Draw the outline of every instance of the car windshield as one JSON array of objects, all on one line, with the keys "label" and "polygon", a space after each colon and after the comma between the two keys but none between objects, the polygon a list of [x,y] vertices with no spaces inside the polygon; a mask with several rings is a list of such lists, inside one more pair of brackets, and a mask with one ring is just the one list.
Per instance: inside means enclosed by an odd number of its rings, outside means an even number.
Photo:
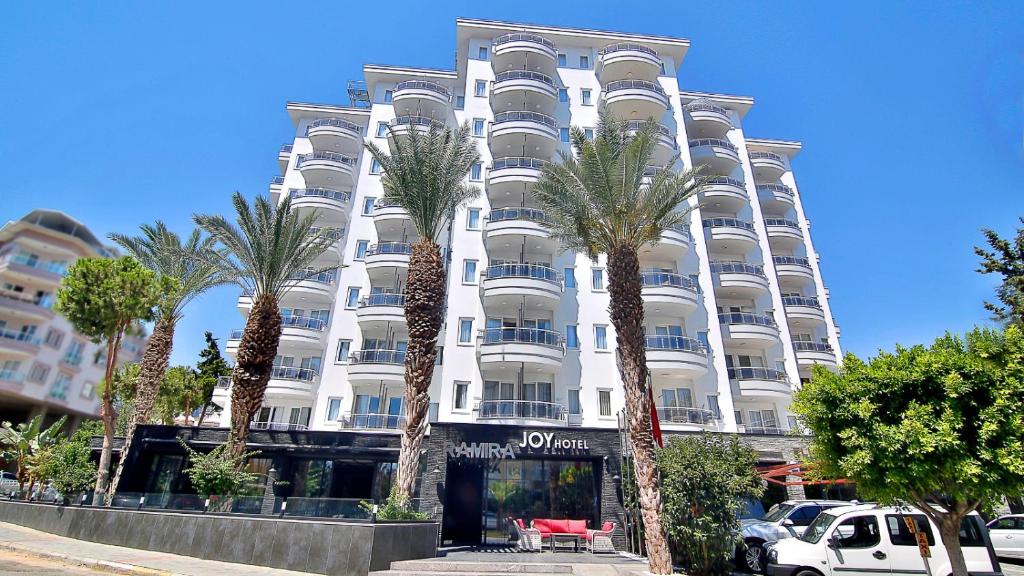
[{"label": "car windshield", "polygon": [[778,522],[787,516],[794,508],[794,506],[790,504],[779,504],[772,507],[765,516],[760,519],[768,522]]},{"label": "car windshield", "polygon": [[800,537],[804,541],[815,544],[819,542],[829,527],[837,517],[826,512],[821,512],[811,523]]}]

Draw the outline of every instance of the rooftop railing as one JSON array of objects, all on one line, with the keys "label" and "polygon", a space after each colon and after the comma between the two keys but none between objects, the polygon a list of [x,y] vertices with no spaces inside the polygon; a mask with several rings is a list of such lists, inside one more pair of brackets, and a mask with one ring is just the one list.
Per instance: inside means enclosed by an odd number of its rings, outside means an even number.
[{"label": "rooftop railing", "polygon": [[758,325],[772,327],[777,327],[775,320],[767,316],[749,313],[731,312],[727,313],[718,313],[720,323],[727,324],[750,325]]},{"label": "rooftop railing", "polygon": [[315,128],[325,126],[336,127],[346,129],[358,133],[362,133],[362,127],[354,123],[340,118],[330,117],[326,117],[313,120],[309,125],[307,129],[307,133],[309,128]]},{"label": "rooftop railing", "polygon": [[658,271],[649,271],[641,273],[641,283],[643,287],[652,287],[671,286],[684,288],[692,291],[696,291],[696,284],[689,277],[674,273]]},{"label": "rooftop railing", "polygon": [[489,279],[512,278],[525,278],[541,280],[557,284],[561,281],[559,272],[552,268],[544,265],[530,264],[511,263],[509,264],[500,264],[488,266],[485,271],[485,278]]},{"label": "rooftop railing", "polygon": [[521,168],[542,169],[549,163],[545,160],[526,157],[501,157],[493,160],[491,171],[509,168]]},{"label": "rooftop railing", "polygon": [[698,353],[706,353],[707,351],[703,344],[699,340],[685,336],[675,335],[656,335],[645,337],[645,347],[649,350],[676,351],[686,351]]},{"label": "rooftop railing", "polygon": [[521,327],[502,327],[500,328],[487,328],[482,331],[484,344],[513,343],[521,343],[538,344],[551,347],[561,347],[563,339],[560,333],[552,330]]},{"label": "rooftop railing", "polygon": [[441,95],[450,100],[450,92],[448,88],[436,82],[420,80],[408,80],[398,83],[395,87],[394,92],[399,92],[403,90],[427,90]]},{"label": "rooftop railing", "polygon": [[550,127],[556,127],[556,121],[550,116],[541,113],[529,111],[511,111],[495,114],[492,126],[506,122],[525,121],[540,123]]},{"label": "rooftop railing", "polygon": [[692,139],[688,141],[688,146],[691,148],[707,146],[726,148],[732,151],[737,151],[736,146],[727,140],[715,138],[701,138],[697,139]]},{"label": "rooftop railing", "polygon": [[804,341],[792,341],[792,345],[796,351],[823,352],[831,353],[834,351],[830,344],[824,342]]},{"label": "rooftop railing", "polygon": [[729,379],[754,379],[763,380],[788,381],[787,374],[783,371],[771,368],[757,367],[731,367],[727,369]]},{"label": "rooftop railing", "polygon": [[702,220],[702,226],[705,228],[728,227],[746,229],[744,230],[755,231],[752,223],[733,218],[725,217],[717,217],[715,218],[707,218]]},{"label": "rooftop railing", "polygon": [[300,198],[323,198],[337,201],[343,203],[347,203],[351,197],[351,192],[320,188],[307,188],[305,189],[293,189],[289,190],[289,197],[293,199]]},{"label": "rooftop railing", "polygon": [[478,418],[483,420],[492,419],[515,418],[526,418],[559,421],[565,421],[567,416],[567,410],[565,406],[556,403],[532,400],[484,400],[479,403],[478,412]]},{"label": "rooftop railing", "polygon": [[621,90],[638,89],[651,90],[663,96],[667,96],[660,84],[645,80],[640,80],[629,79],[625,80],[619,80],[610,82],[605,85],[605,93]]},{"label": "rooftop railing", "polygon": [[412,244],[405,242],[395,242],[382,242],[369,246],[366,252],[366,256],[370,256],[380,254],[388,254],[411,255],[412,249]]},{"label": "rooftop railing", "polygon": [[785,296],[781,298],[784,306],[800,306],[816,308],[821,308],[821,304],[817,297],[811,296],[812,297],[802,296]]},{"label": "rooftop railing", "polygon": [[489,222],[496,222],[518,220],[524,220],[539,223],[546,223],[547,219],[544,212],[536,209],[521,207],[514,207],[510,208],[505,208],[493,209],[489,214]]},{"label": "rooftop railing", "polygon": [[635,43],[623,42],[609,45],[599,50],[598,53],[601,56],[621,51],[635,51],[645,53],[655,57],[659,57],[658,52],[648,47]]},{"label": "rooftop railing", "polygon": [[712,273],[739,273],[756,275],[765,277],[763,266],[737,261],[716,261],[709,264]]},{"label": "rooftop railing", "polygon": [[553,42],[535,34],[523,33],[511,33],[498,37],[493,41],[493,45],[496,46],[512,42],[530,42],[540,44],[553,50],[555,50],[555,46]]},{"label": "rooftop railing", "polygon": [[554,83],[550,76],[538,72],[523,70],[509,70],[496,74],[494,81],[496,84],[504,81],[524,79],[529,80],[535,80],[546,84],[553,87]]}]

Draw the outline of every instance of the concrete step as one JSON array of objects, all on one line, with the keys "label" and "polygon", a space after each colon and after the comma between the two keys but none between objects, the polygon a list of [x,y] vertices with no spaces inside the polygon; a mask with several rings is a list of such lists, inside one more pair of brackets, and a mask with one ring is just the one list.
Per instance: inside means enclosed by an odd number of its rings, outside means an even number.
[{"label": "concrete step", "polygon": [[[454,573],[450,571],[430,571],[408,570],[393,570],[370,572],[368,576],[449,576]],[[550,576],[550,573],[538,572],[516,572],[517,576]],[[471,572],[473,574],[487,575],[496,574],[505,574],[508,572],[492,572]],[[470,572],[456,572],[462,574],[466,574]]]},{"label": "concrete step", "polygon": [[495,558],[495,562],[479,562],[447,561],[443,559],[398,561],[392,563],[391,571],[435,572],[450,574],[513,574],[521,576],[537,574],[573,574],[573,565],[565,563],[544,563],[540,557],[537,562],[517,563],[501,562],[499,558]]}]

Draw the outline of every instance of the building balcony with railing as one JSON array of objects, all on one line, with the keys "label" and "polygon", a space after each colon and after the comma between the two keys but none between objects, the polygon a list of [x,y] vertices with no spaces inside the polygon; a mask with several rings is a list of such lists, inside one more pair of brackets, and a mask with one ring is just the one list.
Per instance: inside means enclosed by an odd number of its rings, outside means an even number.
[{"label": "building balcony with railing", "polygon": [[727,372],[734,389],[734,394],[746,398],[789,398],[792,393],[792,387],[785,372],[777,369],[760,367],[730,367]]},{"label": "building balcony with railing", "polygon": [[548,162],[544,159],[518,156],[495,157],[487,174],[487,194],[492,204],[505,205],[520,201],[529,188],[538,181],[544,168]]},{"label": "building balcony with railing", "polygon": [[62,356],[59,363],[66,368],[70,368],[75,370],[80,369],[83,361],[83,357],[81,353],[73,353],[69,352]]},{"label": "building balcony with railing", "polygon": [[640,254],[642,259],[658,261],[673,261],[677,260],[687,253],[691,245],[691,236],[688,222],[682,222],[664,227],[658,241],[645,244],[641,249]]},{"label": "building balcony with railing", "polygon": [[788,169],[787,163],[783,156],[773,152],[762,151],[750,151],[749,157],[754,174],[758,181],[764,182],[779,179]]},{"label": "building balcony with railing", "polygon": [[507,70],[496,74],[490,93],[491,106],[494,112],[503,112],[513,110],[531,110],[548,113],[552,112],[557,100],[557,89],[551,76],[543,73],[529,70]]},{"label": "building balcony with railing", "polygon": [[628,79],[642,79],[652,81],[657,79],[661,71],[662,61],[657,51],[644,45],[628,42],[621,42],[605,46],[598,51],[598,64],[597,75],[602,83]]},{"label": "building balcony with railing", "polygon": [[769,288],[769,282],[764,270],[763,266],[740,261],[711,261],[709,265],[715,284],[716,293],[729,298],[756,298],[768,292]]},{"label": "building balcony with railing", "polygon": [[699,340],[685,336],[675,335],[656,335],[645,337],[647,365],[652,372],[695,378],[705,374],[708,369],[708,350]]},{"label": "building balcony with railing", "polygon": [[546,114],[525,110],[516,110],[496,113],[490,125],[489,136],[489,144],[492,155],[496,157],[504,157],[523,153],[524,149],[538,158],[548,158],[553,155],[558,145],[559,137],[558,127],[554,118]]},{"label": "building balcony with railing", "polygon": [[814,280],[813,268],[809,259],[805,257],[780,255],[772,256],[772,258],[777,275],[781,283],[796,285],[806,285]]},{"label": "building balcony with railing", "polygon": [[781,218],[765,218],[764,220],[769,240],[773,249],[792,250],[803,243],[803,233],[799,223],[792,220]]},{"label": "building balcony with railing", "polygon": [[766,315],[742,312],[724,312],[718,314],[723,340],[726,346],[736,346],[763,349],[779,343],[779,331],[778,326],[774,319]]},{"label": "building balcony with railing", "polygon": [[[655,163],[659,165],[666,165],[678,152],[678,146],[674,132],[661,123],[654,122],[654,136],[655,146],[653,152],[652,158]],[[642,128],[649,120],[628,120],[626,125],[627,133],[634,134]]]},{"label": "building balcony with railing", "polygon": [[[322,304],[328,307],[334,301],[336,293],[336,270],[315,273],[309,272],[297,272],[288,276],[285,298],[297,297],[303,300],[305,305]],[[243,292],[243,296],[248,295]]]},{"label": "building balcony with railing", "polygon": [[308,188],[324,188],[328,189],[349,188],[354,184],[356,163],[356,157],[336,152],[320,150],[309,154],[302,154],[297,156],[297,166],[301,173]]},{"label": "building balcony with railing", "polygon": [[493,208],[487,218],[484,228],[484,238],[486,247],[490,251],[497,250],[510,242],[520,245],[527,243],[532,251],[542,253],[553,253],[558,247],[558,243],[552,239],[547,225],[548,221],[543,211],[533,208],[521,207]]},{"label": "building balcony with railing", "polygon": [[502,327],[498,328],[488,328],[481,331],[478,341],[478,353],[481,369],[487,369],[517,371],[521,368],[534,372],[553,374],[560,370],[565,354],[562,334],[553,330],[524,327]]},{"label": "building balcony with railing", "polygon": [[330,117],[314,119],[307,127],[306,135],[315,150],[329,151],[346,153],[357,153],[361,147],[363,134],[363,127],[342,118]]},{"label": "building balcony with railing", "polygon": [[641,79],[622,79],[604,83],[602,94],[603,103],[616,118],[624,120],[645,120],[649,118],[661,119],[669,105],[668,96],[659,83],[653,81]]},{"label": "building balcony with railing", "polygon": [[387,242],[379,242],[368,247],[365,256],[365,265],[368,272],[381,271],[388,273],[396,269],[407,270],[412,252],[412,246],[410,242],[389,241]]},{"label": "building balcony with railing", "polygon": [[406,300],[405,294],[397,293],[372,293],[359,299],[356,314],[358,321],[362,324],[370,323],[374,325],[384,324],[405,323],[404,307]]},{"label": "building balcony with railing", "polygon": [[702,225],[709,243],[710,250],[715,253],[743,255],[758,245],[758,236],[752,223],[738,218],[730,217],[710,217],[702,219]]},{"label": "building balcony with railing", "polygon": [[412,130],[422,135],[427,133],[433,128],[438,129],[442,129],[446,127],[446,123],[443,119],[439,119],[420,115],[413,114],[398,116],[389,122],[388,139],[393,150],[395,146],[396,140],[408,138]]},{"label": "building balcony with railing", "polygon": [[659,423],[662,427],[674,430],[699,430],[715,428],[718,424],[714,412],[708,409],[679,406],[656,406]]},{"label": "building balcony with railing", "polygon": [[333,224],[338,224],[346,222],[348,218],[348,209],[351,198],[351,192],[347,191],[322,188],[306,188],[302,189],[289,189],[288,194],[293,209],[301,211],[318,211],[322,222]]},{"label": "building balcony with railing", "polygon": [[745,184],[742,180],[724,176],[716,176],[707,180],[699,195],[701,207],[718,213],[737,213],[747,206],[749,201]]},{"label": "building balcony with railing", "polygon": [[285,172],[289,163],[292,152],[293,145],[289,144],[283,144],[279,150],[278,160],[279,164],[279,169],[281,172]]},{"label": "building balcony with railing", "polygon": [[284,176],[276,176],[271,179],[268,189],[268,193],[270,198],[275,205],[279,202],[281,192],[283,188],[284,180]]},{"label": "building balcony with railing", "polygon": [[402,205],[396,202],[380,198],[375,201],[372,213],[373,221],[379,237],[383,238],[406,237],[413,236],[416,232],[408,212]]},{"label": "building balcony with railing", "polygon": [[783,184],[777,183],[756,184],[756,190],[758,195],[762,210],[767,215],[771,215],[775,214],[782,215],[784,214],[795,206],[795,194],[792,188]]},{"label": "building balcony with railing", "polygon": [[23,371],[16,370],[16,369],[5,368],[0,370],[0,391],[16,392],[22,390],[26,375]]},{"label": "building balcony with railing", "polygon": [[426,80],[406,80],[396,84],[392,97],[392,103],[397,116],[412,115],[422,115],[439,119],[447,118],[451,102],[451,92],[448,87],[437,82]]},{"label": "building balcony with railing", "polygon": [[393,383],[404,383],[404,366],[406,353],[404,349],[365,349],[352,352],[349,361],[347,373],[350,381],[356,382]]},{"label": "building balcony with railing", "polygon": [[838,364],[835,352],[831,345],[826,342],[804,341],[794,340],[792,343],[795,353],[798,365],[802,368],[809,367],[817,364],[821,364],[830,367],[834,367]]},{"label": "building balcony with railing", "polygon": [[536,34],[521,32],[502,35],[492,42],[492,66],[495,73],[518,69],[526,69],[552,75],[556,73],[556,64],[557,50],[553,42]]},{"label": "building balcony with railing", "polygon": [[728,175],[733,172],[740,163],[740,158],[737,147],[726,139],[718,138],[697,138],[688,141],[691,158],[695,165],[705,165],[711,173]]},{"label": "building balcony with railing", "polygon": [[406,418],[404,414],[370,413],[349,413],[340,415],[337,421],[336,421],[340,429],[348,430],[371,431],[388,432],[393,433],[400,432],[404,429]]},{"label": "building balcony with railing", "polygon": [[32,333],[0,328],[0,353],[15,358],[23,358],[35,356],[39,349],[41,343],[41,339]]},{"label": "building balcony with railing", "polygon": [[825,322],[825,314],[822,306],[817,297],[811,296],[784,296],[782,299],[788,321],[795,326],[804,327],[816,326]]},{"label": "building balcony with railing", "polygon": [[733,128],[729,110],[704,99],[698,99],[685,104],[683,108],[684,120],[688,134],[697,135],[703,137],[713,137],[722,138]]},{"label": "building balcony with railing", "polygon": [[558,271],[548,265],[524,263],[505,263],[488,266],[484,271],[481,281],[481,289],[485,307],[495,306],[511,298],[522,303],[530,309],[540,308],[550,311],[559,305],[562,292],[562,278]]},{"label": "building balcony with railing", "polygon": [[54,318],[55,314],[53,307],[55,299],[50,293],[41,297],[28,296],[24,293],[5,290],[0,290],[0,315],[10,315],[20,318],[24,318],[30,321],[48,321]]},{"label": "building balcony with railing", "polygon": [[[279,345],[309,350],[322,350],[327,326],[322,319],[303,316],[284,316],[281,321],[282,331]],[[226,347],[226,351],[232,356],[236,355],[241,341],[244,329],[234,329],[230,333]]]},{"label": "building balcony with railing", "polygon": [[544,426],[568,426],[568,410],[564,405],[552,402],[533,400],[511,399],[501,399],[499,400],[482,400],[476,408],[476,420],[494,424],[532,424]]},{"label": "building balcony with railing", "polygon": [[59,285],[67,272],[69,264],[64,261],[48,260],[12,251],[0,257],[0,275],[12,274],[19,277],[53,286]]},{"label": "building balcony with railing", "polygon": [[698,288],[695,282],[690,278],[681,274],[659,271],[644,271],[641,275],[643,305],[645,312],[645,316],[653,318],[662,317],[686,317],[696,309],[698,304]]}]

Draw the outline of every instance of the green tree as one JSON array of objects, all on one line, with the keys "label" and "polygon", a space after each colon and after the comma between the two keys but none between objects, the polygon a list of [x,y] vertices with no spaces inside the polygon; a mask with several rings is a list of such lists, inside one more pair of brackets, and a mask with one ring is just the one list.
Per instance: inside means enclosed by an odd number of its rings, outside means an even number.
[{"label": "green tree", "polygon": [[963,338],[946,334],[930,346],[898,347],[894,353],[881,352],[867,363],[849,354],[837,373],[816,366],[812,380],[797,392],[793,408],[813,435],[810,450],[812,462],[821,477],[848,477],[866,497],[884,502],[907,501],[919,508],[938,525],[952,563],[954,576],[967,576],[958,536],[962,519],[977,507],[1002,495],[1019,496],[1024,492],[1024,381],[1024,338],[1020,327],[1010,326],[1004,333],[976,328]]},{"label": "green tree", "polygon": [[164,425],[172,425],[177,416],[183,414],[185,418],[184,423],[187,427],[192,412],[202,403],[204,391],[202,383],[198,379],[196,371],[188,366],[176,366],[169,369],[165,375],[164,382],[161,386],[154,407],[154,411]]},{"label": "green tree", "polygon": [[[994,230],[984,228],[983,232],[991,250],[975,247],[975,253],[982,259],[981,267],[977,270],[983,274],[996,274],[1002,277],[1002,282],[995,292],[1002,306],[986,301],[983,306],[992,313],[997,320],[1024,326],[1024,227],[1017,229],[1016,237],[1012,241],[1001,238]],[[1020,220],[1024,225],[1024,216]]]},{"label": "green tree", "polygon": [[20,423],[15,426],[10,422],[3,422],[0,426],[0,459],[14,462],[16,467],[16,475],[19,485],[19,492],[24,492],[25,484],[29,479],[29,469],[31,458],[55,442],[60,431],[67,419],[66,415],[46,429],[42,429],[42,415],[38,415],[26,423]]},{"label": "green tree", "polygon": [[758,457],[754,450],[745,446],[734,436],[714,436],[705,433],[698,436],[672,437],[658,455],[663,477],[664,512],[671,545],[686,573],[692,576],[725,576],[731,572],[733,554],[741,543],[739,514],[743,498],[760,497],[764,490],[761,480],[755,469]]},{"label": "green tree", "polygon": [[229,440],[232,455],[237,458],[245,453],[245,443],[251,421],[261,405],[272,370],[282,330],[282,319],[279,308],[279,300],[295,283],[296,278],[309,277],[335,269],[336,265],[312,270],[311,266],[337,239],[330,229],[314,227],[318,214],[314,212],[302,217],[290,209],[290,199],[286,198],[277,208],[266,197],[257,197],[252,208],[239,192],[232,195],[237,217],[237,227],[222,216],[208,215],[194,215],[195,222],[221,244],[223,249],[208,255],[224,277],[235,281],[252,294],[252,303],[241,338],[232,375],[231,398],[231,428]]},{"label": "green tree", "polygon": [[204,336],[207,344],[206,348],[200,352],[200,360],[197,364],[197,379],[202,387],[203,393],[201,404],[202,409],[197,422],[197,426],[202,426],[207,410],[212,404],[213,393],[219,379],[231,375],[231,367],[221,355],[217,340],[210,331],[206,331]]},{"label": "green tree", "polygon": [[479,194],[479,190],[465,182],[465,178],[480,156],[467,123],[455,130],[434,123],[426,133],[411,129],[407,135],[392,134],[392,147],[390,155],[368,140],[365,146],[382,168],[383,201],[397,203],[408,212],[418,235],[417,242],[412,245],[406,289],[404,310],[409,337],[405,358],[405,422],[398,464],[396,498],[403,503],[411,499],[419,466],[420,449],[426,429],[430,399],[428,394],[437,355],[437,338],[443,323],[443,314],[446,303],[446,275],[439,237],[457,210]]},{"label": "green tree", "polygon": [[[175,328],[189,302],[207,290],[226,281],[210,257],[216,240],[202,237],[199,230],[194,230],[184,241],[160,220],[153,225],[140,225],[141,235],[136,237],[112,233],[109,238],[125,249],[127,253],[160,277],[173,280],[174,289],[166,291],[157,306],[154,328],[143,355],[132,408],[129,414],[122,453],[127,454],[131,447],[136,426],[148,421],[171,356]],[[111,495],[116,493],[126,459],[121,458],[110,486]]]},{"label": "green tree", "polygon": [[656,462],[649,403],[639,251],[645,245],[659,242],[662,231],[687,221],[688,201],[700,191],[705,180],[689,171],[678,173],[669,168],[677,162],[674,157],[665,168],[655,168],[649,176],[644,176],[653,161],[657,125],[652,119],[634,133],[608,113],[602,112],[593,141],[578,127],[572,127],[571,140],[575,154],[562,152],[560,162],[548,164],[533,191],[546,216],[552,235],[568,249],[595,259],[602,253],[607,255],[610,300],[609,313],[615,330],[625,392],[628,427],[651,573],[666,574],[671,573],[671,560],[661,515],[660,481]]},{"label": "green tree", "polygon": [[[80,259],[71,266],[58,291],[56,309],[81,333],[96,343],[106,345],[106,364],[103,382],[111,382],[117,365],[118,353],[124,333],[140,321],[154,320],[156,306],[166,294],[177,289],[177,283],[169,277],[159,277],[133,258],[125,256],[117,259],[95,258]],[[103,386],[101,406],[101,418],[104,424],[104,438],[95,490],[97,503],[108,488],[115,420],[116,416],[111,386]]]},{"label": "green tree", "polygon": [[46,449],[39,465],[39,474],[42,479],[49,481],[52,487],[64,496],[66,500],[89,489],[94,484],[97,473],[97,465],[90,460],[91,452],[88,435],[76,433],[70,438],[62,439]]}]

